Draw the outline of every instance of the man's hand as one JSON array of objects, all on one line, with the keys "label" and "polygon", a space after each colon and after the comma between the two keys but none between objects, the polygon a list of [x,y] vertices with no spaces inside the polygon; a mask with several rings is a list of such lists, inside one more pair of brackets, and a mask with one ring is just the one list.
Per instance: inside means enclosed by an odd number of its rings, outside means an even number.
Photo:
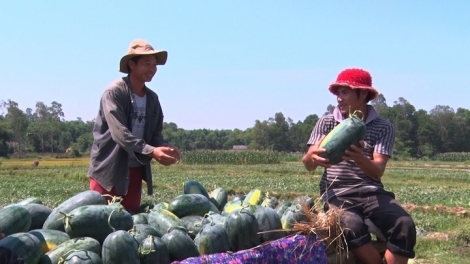
[{"label": "man's hand", "polygon": [[180,162],[181,154],[178,149],[170,145],[167,146],[159,147],[157,147],[153,150],[152,157],[153,158],[158,162],[163,165],[168,166],[172,164]]},{"label": "man's hand", "polygon": [[364,154],[363,151],[365,147],[365,143],[362,139],[360,142],[359,140],[359,147],[355,145],[354,144],[350,146],[352,150],[347,150],[345,151],[345,155],[342,157],[344,161],[345,160],[352,160],[356,162],[359,161],[359,162],[367,158]]},{"label": "man's hand", "polygon": [[325,136],[323,136],[317,143],[309,147],[308,151],[307,152],[304,156],[302,160],[306,169],[310,171],[314,170],[319,166],[327,168],[331,167],[331,164],[328,163],[329,160],[318,155],[319,154],[324,153],[326,150],[322,148],[319,148],[319,144]]}]

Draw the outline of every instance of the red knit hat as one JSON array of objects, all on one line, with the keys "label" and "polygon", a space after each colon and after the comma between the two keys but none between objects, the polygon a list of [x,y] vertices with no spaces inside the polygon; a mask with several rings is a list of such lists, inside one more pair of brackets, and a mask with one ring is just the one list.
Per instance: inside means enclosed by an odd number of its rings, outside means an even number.
[{"label": "red knit hat", "polygon": [[329,87],[329,91],[336,94],[338,88],[346,86],[355,89],[365,89],[369,91],[370,95],[370,100],[374,99],[378,96],[378,92],[372,85],[372,79],[370,73],[362,69],[354,68],[349,68],[351,69],[346,69],[341,72],[337,77],[336,82],[332,83]]}]

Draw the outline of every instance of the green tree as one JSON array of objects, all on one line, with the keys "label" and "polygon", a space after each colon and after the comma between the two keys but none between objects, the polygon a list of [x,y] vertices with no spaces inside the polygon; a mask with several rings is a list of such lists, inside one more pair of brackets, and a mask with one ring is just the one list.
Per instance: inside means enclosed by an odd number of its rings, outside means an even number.
[{"label": "green tree", "polygon": [[29,124],[28,118],[22,110],[18,108],[18,103],[13,101],[9,100],[5,103],[5,107],[7,111],[5,118],[5,121],[7,126],[11,132],[11,136],[12,140],[16,142],[17,149],[15,149],[19,156],[23,156],[26,138],[26,134],[27,128]]}]

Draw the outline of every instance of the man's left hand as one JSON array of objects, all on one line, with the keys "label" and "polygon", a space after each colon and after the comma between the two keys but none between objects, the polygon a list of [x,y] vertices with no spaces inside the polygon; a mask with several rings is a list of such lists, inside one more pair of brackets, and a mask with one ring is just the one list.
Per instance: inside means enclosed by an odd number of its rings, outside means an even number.
[{"label": "man's left hand", "polygon": [[351,150],[346,150],[345,152],[345,156],[343,156],[343,159],[346,160],[360,161],[362,159],[366,158],[363,152],[365,146],[365,142],[362,140],[360,141],[359,142],[359,147],[355,145],[354,144],[350,146],[351,148]]}]

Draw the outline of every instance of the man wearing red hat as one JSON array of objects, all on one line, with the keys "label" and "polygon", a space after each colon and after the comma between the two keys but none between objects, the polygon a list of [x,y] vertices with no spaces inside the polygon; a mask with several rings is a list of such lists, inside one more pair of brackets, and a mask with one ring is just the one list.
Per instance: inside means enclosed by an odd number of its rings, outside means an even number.
[{"label": "man wearing red hat", "polygon": [[[391,156],[394,143],[395,131],[392,123],[378,116],[373,106],[367,103],[378,96],[378,92],[372,85],[372,79],[368,71],[353,68],[342,71],[338,76],[336,81],[329,86],[329,90],[337,97],[338,105],[331,114],[321,117],[315,125],[308,143],[309,148],[303,159],[304,166],[309,171],[313,171],[319,166],[324,167],[324,172],[320,184],[321,195],[327,210],[328,204],[346,209],[340,219],[345,226],[344,233],[349,247],[363,263],[382,263],[381,255],[371,243],[371,237],[364,219],[370,219],[381,231],[385,237],[387,249],[384,256],[388,264],[395,263],[407,263],[408,259],[415,257],[414,248],[416,241],[416,229],[412,218],[395,199],[394,193],[386,191],[381,181],[388,161]],[[360,147],[351,145],[352,151],[346,150],[343,161],[337,164],[329,164],[328,160],[319,156],[325,150],[319,148],[320,141],[337,125],[355,110],[360,110],[364,114],[363,119],[366,126],[366,132],[364,140],[360,142]]]}]

